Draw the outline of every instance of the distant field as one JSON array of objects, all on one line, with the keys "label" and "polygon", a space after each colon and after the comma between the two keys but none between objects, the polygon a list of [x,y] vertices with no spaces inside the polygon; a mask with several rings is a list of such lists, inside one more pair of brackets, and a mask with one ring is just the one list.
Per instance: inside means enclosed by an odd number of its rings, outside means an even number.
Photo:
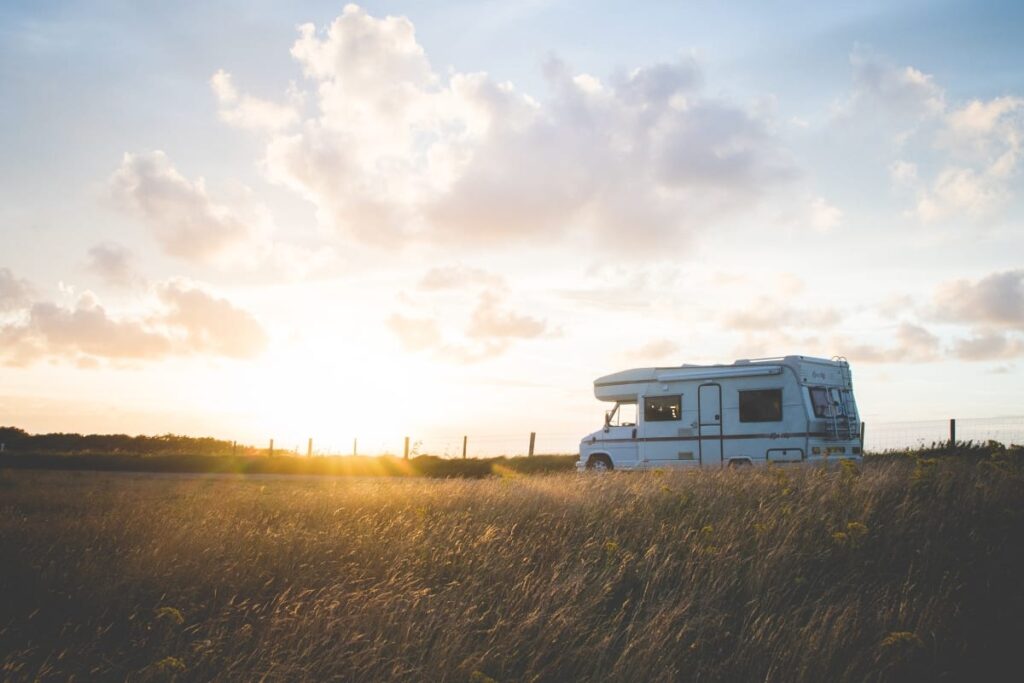
[{"label": "distant field", "polygon": [[656,680],[1019,680],[1020,635],[1024,630],[1024,465],[1019,454],[998,451],[991,457],[956,459],[891,458],[833,472],[802,469],[590,475],[557,474],[470,479],[352,478],[270,480],[151,477],[147,475],[0,470],[0,680],[300,679],[473,681]]}]

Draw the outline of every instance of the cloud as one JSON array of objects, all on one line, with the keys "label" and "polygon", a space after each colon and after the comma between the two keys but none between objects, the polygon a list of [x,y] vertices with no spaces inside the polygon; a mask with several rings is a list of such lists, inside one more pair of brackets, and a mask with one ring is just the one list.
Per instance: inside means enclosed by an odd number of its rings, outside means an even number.
[{"label": "cloud", "polygon": [[136,268],[134,255],[128,248],[113,242],[105,242],[94,246],[89,249],[86,269],[100,277],[105,283],[117,287],[132,287],[145,281]]},{"label": "cloud", "polygon": [[191,262],[211,262],[235,259],[263,241],[269,220],[264,207],[256,202],[247,202],[247,207],[231,206],[211,198],[201,177],[193,182],[177,171],[163,151],[138,154],[125,153],[120,168],[113,174],[111,181],[113,196],[121,208],[141,217],[152,231],[166,253]]},{"label": "cloud", "polygon": [[896,186],[914,186],[918,184],[918,169],[917,164],[903,160],[896,160],[890,164],[889,169],[890,177]]},{"label": "cloud", "polygon": [[505,282],[501,276],[488,272],[482,269],[457,265],[432,268],[419,281],[417,287],[423,291],[432,291],[463,288],[469,286],[504,287]]},{"label": "cloud", "polygon": [[483,292],[480,297],[478,303],[471,316],[466,332],[467,336],[478,339],[505,339],[518,338],[525,339],[539,337],[548,331],[546,321],[529,316],[519,314],[502,307],[499,297],[492,292]]},{"label": "cloud", "polygon": [[1024,340],[1018,337],[995,331],[985,331],[968,338],[959,339],[954,342],[953,349],[953,354],[961,360],[976,361],[1001,360],[1016,358],[1024,355]]},{"label": "cloud", "polygon": [[167,309],[157,321],[163,326],[167,326],[178,339],[181,348],[191,352],[238,358],[247,358],[256,356],[267,346],[268,338],[262,327],[251,314],[235,306],[226,299],[216,297],[195,285],[179,280],[174,280],[158,286],[158,296]]},{"label": "cloud", "polygon": [[26,308],[30,303],[32,296],[32,287],[28,281],[18,278],[7,268],[0,268],[0,313],[20,310]]},{"label": "cloud", "polygon": [[949,112],[946,118],[946,145],[964,147],[986,155],[1001,154],[1006,144],[1015,149],[1019,149],[1021,116],[1024,109],[1024,98],[1009,96],[1002,96],[988,101],[972,100],[960,107]]},{"label": "cloud", "polygon": [[652,340],[636,348],[629,350],[626,355],[631,358],[648,361],[655,361],[678,355],[681,347],[679,343],[673,340],[665,338]]},{"label": "cloud", "polygon": [[1024,330],[1024,269],[990,274],[976,281],[962,279],[942,284],[937,290],[934,297],[934,314],[938,319],[952,322],[976,324],[998,328]]},{"label": "cloud", "polygon": [[920,325],[904,321],[897,326],[891,344],[879,346],[855,342],[838,338],[832,341],[833,347],[843,349],[843,355],[853,362],[878,363],[905,362],[931,362],[940,359],[940,341],[938,337]]},{"label": "cloud", "polygon": [[950,159],[929,185],[919,184],[916,213],[923,222],[932,222],[960,215],[985,220],[996,214],[1010,199],[1013,179],[1017,176],[1024,137],[1024,99],[1015,97],[998,97],[988,101],[974,100],[947,113],[942,128],[935,136],[937,149],[948,152]]},{"label": "cloud", "polygon": [[978,171],[970,168],[952,167],[942,170],[935,179],[931,187],[920,191],[916,209],[917,216],[925,223],[933,222],[961,214],[977,219],[984,219],[1005,203],[1009,196],[1002,172],[995,176],[987,170]]},{"label": "cloud", "polygon": [[798,308],[785,305],[764,296],[747,309],[729,312],[723,315],[721,319],[723,326],[731,330],[750,331],[775,330],[782,328],[827,328],[835,325],[842,319],[836,309],[810,307]]},{"label": "cloud", "polygon": [[[870,307],[859,309],[858,313],[871,313],[884,320],[913,316],[900,322],[886,337],[878,334],[847,334],[843,328],[821,335],[844,321],[838,310],[780,303],[776,298],[762,297],[747,308],[721,314],[718,321],[724,330],[740,333],[742,341],[736,352],[739,356],[766,355],[798,352],[828,356],[838,354],[861,363],[926,363],[950,360],[973,361],[1008,360],[1024,356],[1024,269],[992,273],[976,280],[960,279],[944,283],[936,287],[931,304],[923,305],[910,296],[894,294]],[[940,335],[925,326],[920,320],[944,324]]]},{"label": "cloud", "polygon": [[809,221],[812,228],[818,232],[827,233],[838,227],[842,218],[842,212],[836,207],[829,204],[824,198],[818,197],[811,201],[809,208]]},{"label": "cloud", "polygon": [[557,290],[556,294],[573,304],[590,306],[603,311],[616,310],[643,310],[657,307],[671,309],[682,292],[684,274],[674,265],[647,266],[642,268],[616,262],[593,265],[586,273],[587,278],[579,287]]},{"label": "cloud", "polygon": [[[411,242],[482,244],[561,239],[576,234],[623,253],[681,243],[724,217],[755,206],[764,192],[796,177],[795,165],[760,112],[700,94],[700,71],[692,57],[633,70],[604,83],[553,60],[544,68],[552,95],[544,104],[482,73],[436,72],[416,38],[414,25],[404,17],[374,18],[357,6],[349,5],[323,32],[306,23],[290,51],[314,89],[317,113],[295,129],[267,134],[266,169],[269,177],[315,203],[321,221],[356,241],[392,247]],[[244,101],[226,73],[218,72],[213,83],[219,98],[230,104]]]},{"label": "cloud", "polygon": [[945,108],[945,91],[934,82],[933,77],[913,67],[897,65],[867,46],[857,44],[852,51],[849,58],[853,74],[853,93],[841,109],[842,116],[852,118],[863,116],[874,117],[878,113],[894,116],[907,122],[925,117],[941,115]]},{"label": "cloud", "polygon": [[240,95],[234,85],[231,74],[219,69],[210,79],[210,84],[219,104],[219,115],[222,121],[237,127],[255,130],[276,130],[288,127],[298,121],[299,115],[295,108],[246,95]]},{"label": "cloud", "polygon": [[546,321],[511,310],[497,293],[489,290],[480,293],[468,318],[462,325],[445,325],[444,329],[436,316],[409,316],[396,313],[391,315],[385,323],[405,350],[413,352],[430,352],[440,358],[462,363],[472,363],[500,355],[508,350],[514,341],[532,339],[553,334]]},{"label": "cloud", "polygon": [[69,360],[83,367],[94,366],[99,360],[120,361],[156,360],[197,354],[238,358],[248,358],[259,354],[267,345],[267,335],[257,321],[248,313],[194,285],[178,281],[170,281],[155,287],[155,309],[143,315],[117,316],[110,314],[93,293],[86,290],[70,307],[46,301],[32,303],[23,319],[0,326],[0,357],[6,364],[25,365],[44,358]]},{"label": "cloud", "polygon": [[[838,120],[843,126],[843,135],[848,138],[857,130],[866,131],[871,138],[878,138],[878,131],[889,131],[892,137],[885,142],[901,152],[889,165],[889,174],[895,189],[913,198],[913,206],[907,213],[925,224],[966,217],[980,223],[990,221],[1009,202],[1018,171],[1024,134],[1024,97],[1005,96],[956,104],[948,101],[945,92],[932,77],[911,66],[898,66],[863,46],[857,46],[850,57],[853,74],[853,92],[838,109]],[[928,161],[923,166],[905,157],[913,151]]]}]

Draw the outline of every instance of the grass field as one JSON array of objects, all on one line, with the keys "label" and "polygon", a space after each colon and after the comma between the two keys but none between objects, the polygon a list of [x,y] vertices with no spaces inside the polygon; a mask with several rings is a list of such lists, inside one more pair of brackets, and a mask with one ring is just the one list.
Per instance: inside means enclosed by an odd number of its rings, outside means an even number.
[{"label": "grass field", "polygon": [[1024,467],[1019,454],[997,452],[991,457],[967,459],[892,458],[831,472],[805,469],[595,475],[553,474],[480,479],[179,477],[81,472],[0,471],[0,678],[14,680],[259,680],[427,680],[431,681],[694,680],[1019,680],[1024,613]]},{"label": "grass field", "polygon": [[423,455],[406,459],[394,456],[344,456],[314,457],[288,456],[284,457],[174,454],[166,455],[140,455],[113,453],[18,453],[0,457],[0,469],[36,469],[127,472],[229,474],[330,476],[441,477],[486,477],[496,474],[558,472],[574,471],[578,455],[548,455],[462,459]]}]

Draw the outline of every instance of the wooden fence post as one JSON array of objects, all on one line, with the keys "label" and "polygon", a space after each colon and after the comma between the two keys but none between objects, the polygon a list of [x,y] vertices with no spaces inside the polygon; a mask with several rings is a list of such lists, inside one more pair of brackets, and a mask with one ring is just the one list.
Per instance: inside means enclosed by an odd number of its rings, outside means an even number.
[{"label": "wooden fence post", "polygon": [[269,457],[273,457],[274,445],[274,440],[271,438],[269,442],[269,446],[268,455]]},{"label": "wooden fence post", "polygon": [[528,457],[532,457],[534,455],[535,441],[536,433],[531,431],[530,435]]},{"label": "wooden fence post", "polygon": [[409,439],[408,435],[404,439],[404,454],[403,456],[405,460],[409,460]]},{"label": "wooden fence post", "polygon": [[951,418],[949,422],[949,445],[951,448],[956,446],[956,420]]},{"label": "wooden fence post", "polygon": [[467,446],[468,436],[464,435],[463,439],[462,452],[462,458],[466,460],[467,454]]},{"label": "wooden fence post", "polygon": [[313,451],[313,441],[311,436],[308,440],[307,449],[307,457],[312,457]]},{"label": "wooden fence post", "polygon": [[358,442],[357,438],[354,438],[353,443],[352,456],[356,456],[358,452],[357,449],[357,444]]}]

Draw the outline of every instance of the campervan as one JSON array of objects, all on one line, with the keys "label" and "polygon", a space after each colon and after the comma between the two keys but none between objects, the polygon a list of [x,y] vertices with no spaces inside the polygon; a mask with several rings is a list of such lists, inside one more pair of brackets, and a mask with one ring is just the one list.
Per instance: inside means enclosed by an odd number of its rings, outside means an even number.
[{"label": "campervan", "polygon": [[827,359],[804,356],[787,356],[775,358],[738,360],[729,365],[687,365],[626,370],[598,378],[594,383],[595,398],[615,405],[605,413],[604,427],[582,439],[577,469],[608,470],[656,469],[696,467],[714,468],[787,463],[825,463],[841,459],[862,459],[862,434],[849,365],[844,358]]}]

